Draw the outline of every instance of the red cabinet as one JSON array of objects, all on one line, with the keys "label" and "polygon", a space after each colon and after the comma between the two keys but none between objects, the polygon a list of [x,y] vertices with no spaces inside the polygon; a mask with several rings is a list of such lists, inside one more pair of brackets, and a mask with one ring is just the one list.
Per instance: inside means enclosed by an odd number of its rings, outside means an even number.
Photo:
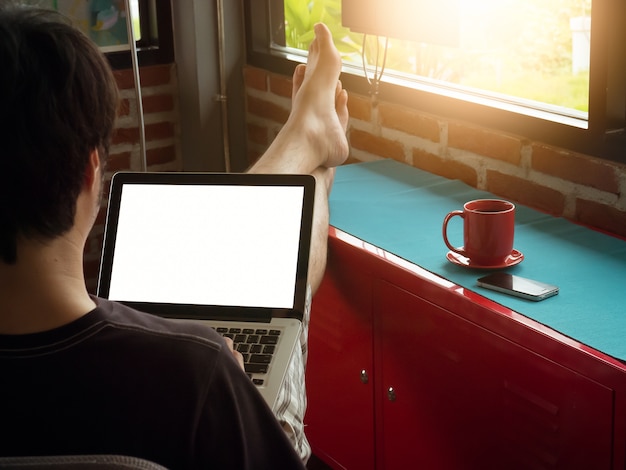
[{"label": "red cabinet", "polygon": [[309,354],[306,382],[309,401],[306,419],[306,433],[313,446],[313,452],[335,468],[373,469],[374,465],[373,374],[372,320],[371,303],[372,292],[371,283],[373,279],[363,258],[356,252],[339,250],[333,254],[331,263],[334,268],[327,270],[325,278],[315,297],[309,334]]},{"label": "red cabinet", "polygon": [[307,379],[309,402],[307,432],[315,453],[334,468],[360,469],[554,469],[625,469],[626,431],[626,368],[618,361],[606,361],[537,325],[519,319],[492,302],[332,228],[327,275],[314,300],[310,330],[310,351]]}]

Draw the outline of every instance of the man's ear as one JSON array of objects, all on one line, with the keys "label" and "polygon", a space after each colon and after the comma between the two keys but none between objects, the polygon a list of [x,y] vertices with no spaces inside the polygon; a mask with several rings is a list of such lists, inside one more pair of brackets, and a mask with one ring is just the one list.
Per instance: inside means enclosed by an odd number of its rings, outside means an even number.
[{"label": "man's ear", "polygon": [[85,172],[84,181],[84,189],[96,189],[98,181],[100,177],[100,159],[98,150],[95,147],[90,153],[89,157],[89,161]]}]

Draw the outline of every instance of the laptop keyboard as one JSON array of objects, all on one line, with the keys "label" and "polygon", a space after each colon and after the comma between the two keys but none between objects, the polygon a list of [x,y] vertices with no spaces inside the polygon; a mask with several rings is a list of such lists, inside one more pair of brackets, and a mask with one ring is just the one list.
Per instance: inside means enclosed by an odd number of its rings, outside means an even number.
[{"label": "laptop keyboard", "polygon": [[244,361],[244,369],[255,385],[264,385],[264,379],[255,375],[258,374],[266,374],[268,370],[281,334],[281,330],[273,329],[237,328],[217,327],[215,330],[223,336],[231,338],[234,344],[234,348],[242,354]]}]

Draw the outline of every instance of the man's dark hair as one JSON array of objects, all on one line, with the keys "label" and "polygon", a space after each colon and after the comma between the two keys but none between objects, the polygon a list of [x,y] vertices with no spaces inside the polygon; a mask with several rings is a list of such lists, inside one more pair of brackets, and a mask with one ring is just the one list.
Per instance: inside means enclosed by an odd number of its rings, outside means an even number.
[{"label": "man's dark hair", "polygon": [[60,14],[54,11],[23,6],[4,0],[0,0],[0,260],[11,265],[17,261],[17,237],[48,240],[66,233],[74,223],[77,199],[82,187],[91,151],[98,149],[103,167],[107,158],[118,105],[118,90],[108,62],[94,43]]}]

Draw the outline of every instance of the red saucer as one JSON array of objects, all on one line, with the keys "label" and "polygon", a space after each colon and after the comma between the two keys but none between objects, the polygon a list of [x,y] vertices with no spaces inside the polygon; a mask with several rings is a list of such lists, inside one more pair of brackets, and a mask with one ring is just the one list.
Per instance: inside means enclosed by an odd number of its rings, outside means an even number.
[{"label": "red saucer", "polygon": [[513,249],[510,255],[502,263],[495,265],[484,265],[473,262],[468,258],[458,253],[451,251],[448,252],[446,256],[449,261],[457,265],[470,268],[479,269],[500,269],[513,266],[519,263],[524,259],[524,255],[520,251]]}]

